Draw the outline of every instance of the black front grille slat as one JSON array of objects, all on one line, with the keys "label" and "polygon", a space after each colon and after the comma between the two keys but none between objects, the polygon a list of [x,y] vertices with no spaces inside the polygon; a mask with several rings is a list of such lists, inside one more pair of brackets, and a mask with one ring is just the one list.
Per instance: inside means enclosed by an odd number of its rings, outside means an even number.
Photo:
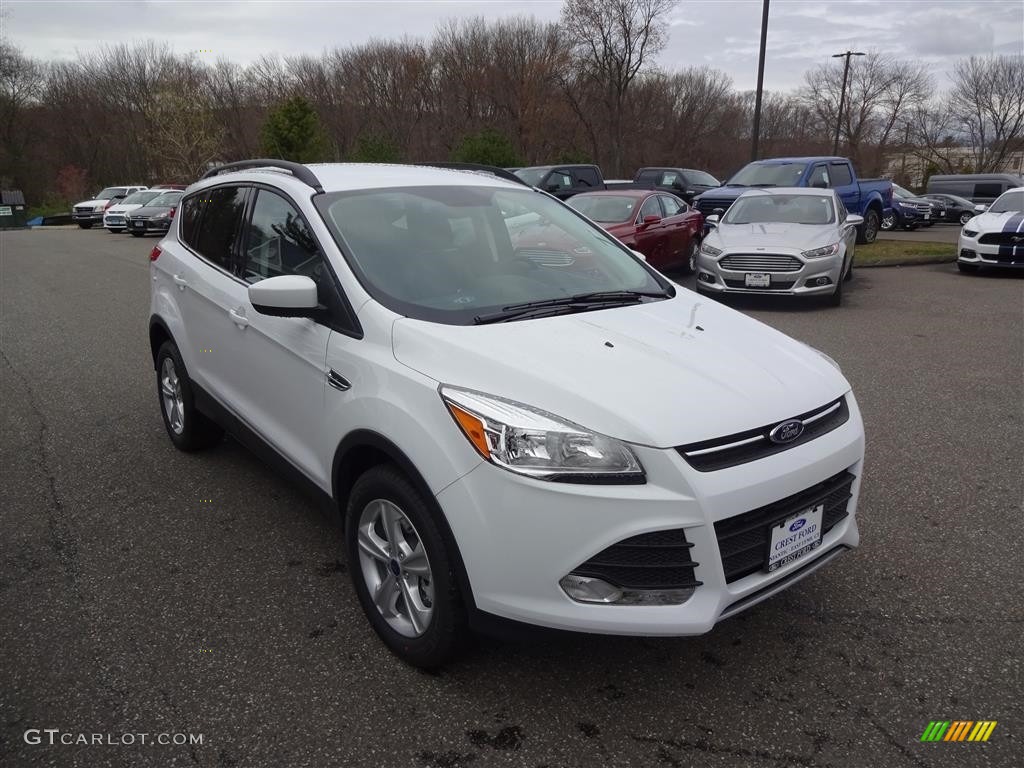
[{"label": "black front grille slat", "polygon": [[572,574],[601,579],[623,589],[652,590],[685,589],[698,586],[703,583],[695,579],[694,570],[699,564],[691,559],[690,554],[693,544],[687,541],[684,528],[643,534],[623,540],[601,551],[573,570]]},{"label": "black front grille slat", "polygon": [[787,290],[794,286],[796,281],[779,281],[772,279],[769,288],[750,288],[745,284],[745,280],[741,279],[736,279],[724,278],[724,282],[728,288],[742,288],[750,290]]},{"label": "black front grille slat", "polygon": [[[693,468],[703,472],[720,470],[761,459],[811,441],[845,424],[849,418],[849,408],[845,396],[823,406],[795,417],[802,421],[813,420],[806,424],[801,436],[787,443],[774,443],[767,436],[777,423],[731,435],[681,446],[676,449]],[[759,439],[729,448],[731,444],[753,439]],[[693,452],[706,450],[710,452],[697,454]],[[828,413],[837,403],[839,407]]]},{"label": "black front grille slat", "polygon": [[822,519],[823,536],[849,515],[848,508],[854,476],[846,470],[824,481],[801,492],[751,511],[715,522],[715,530],[727,584],[765,568],[771,527],[791,516],[819,504],[824,504]]}]

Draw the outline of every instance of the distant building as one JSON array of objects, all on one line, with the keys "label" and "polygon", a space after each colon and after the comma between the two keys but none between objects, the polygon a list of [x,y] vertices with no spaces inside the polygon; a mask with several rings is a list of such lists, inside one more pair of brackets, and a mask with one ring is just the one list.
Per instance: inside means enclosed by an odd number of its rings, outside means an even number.
[{"label": "distant building", "polygon": [[[926,153],[921,149],[887,154],[883,175],[902,181],[906,186],[917,187],[925,186],[928,176],[949,173],[943,165],[921,156]],[[971,149],[964,147],[941,148],[940,153],[955,167],[952,172],[975,173],[973,166],[974,157]],[[1012,173],[1024,176],[1024,147],[1008,155],[1001,167],[992,172],[998,173]]]}]

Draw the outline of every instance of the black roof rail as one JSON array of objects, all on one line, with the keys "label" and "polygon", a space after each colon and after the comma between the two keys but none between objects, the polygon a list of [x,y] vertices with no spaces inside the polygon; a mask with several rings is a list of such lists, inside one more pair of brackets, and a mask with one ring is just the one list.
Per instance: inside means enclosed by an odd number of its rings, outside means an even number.
[{"label": "black roof rail", "polygon": [[416,165],[446,169],[474,171],[488,173],[504,180],[511,181],[532,188],[532,186],[519,177],[503,168],[481,164],[452,162],[423,162],[414,164]]},{"label": "black roof rail", "polygon": [[211,169],[204,174],[200,179],[207,179],[226,172],[270,167],[290,172],[293,177],[311,187],[318,193],[324,193],[323,188],[319,180],[311,170],[303,164],[277,159],[252,159],[227,163]]}]

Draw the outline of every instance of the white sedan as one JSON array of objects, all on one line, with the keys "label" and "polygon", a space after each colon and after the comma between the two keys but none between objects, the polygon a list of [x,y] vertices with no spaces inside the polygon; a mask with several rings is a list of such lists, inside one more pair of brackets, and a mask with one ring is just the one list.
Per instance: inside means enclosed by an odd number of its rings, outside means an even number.
[{"label": "white sedan", "polygon": [[1005,192],[983,213],[966,222],[959,237],[957,266],[961,272],[974,272],[983,266],[1024,268],[1024,187],[1018,187]]},{"label": "white sedan", "polygon": [[862,216],[850,214],[834,191],[808,188],[773,188],[748,190],[736,200],[722,218],[712,214],[706,219],[712,228],[702,245],[697,260],[697,291],[710,294],[745,293],[825,296],[833,306],[841,304],[843,281],[851,279],[857,227],[863,222]]}]

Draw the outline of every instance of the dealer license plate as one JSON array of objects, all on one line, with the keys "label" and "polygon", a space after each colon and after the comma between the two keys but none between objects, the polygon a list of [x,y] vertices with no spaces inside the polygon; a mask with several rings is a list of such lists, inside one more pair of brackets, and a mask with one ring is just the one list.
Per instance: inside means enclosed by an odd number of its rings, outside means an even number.
[{"label": "dealer license plate", "polygon": [[774,526],[770,530],[770,544],[767,569],[770,572],[776,570],[815,549],[821,545],[824,504],[821,504],[790,517]]},{"label": "dealer license plate", "polygon": [[745,273],[744,278],[744,283],[746,287],[761,288],[766,288],[770,287],[771,277],[769,273]]},{"label": "dealer license plate", "polygon": [[140,221],[136,221],[131,223],[134,228],[141,229],[145,228],[145,223]]}]

